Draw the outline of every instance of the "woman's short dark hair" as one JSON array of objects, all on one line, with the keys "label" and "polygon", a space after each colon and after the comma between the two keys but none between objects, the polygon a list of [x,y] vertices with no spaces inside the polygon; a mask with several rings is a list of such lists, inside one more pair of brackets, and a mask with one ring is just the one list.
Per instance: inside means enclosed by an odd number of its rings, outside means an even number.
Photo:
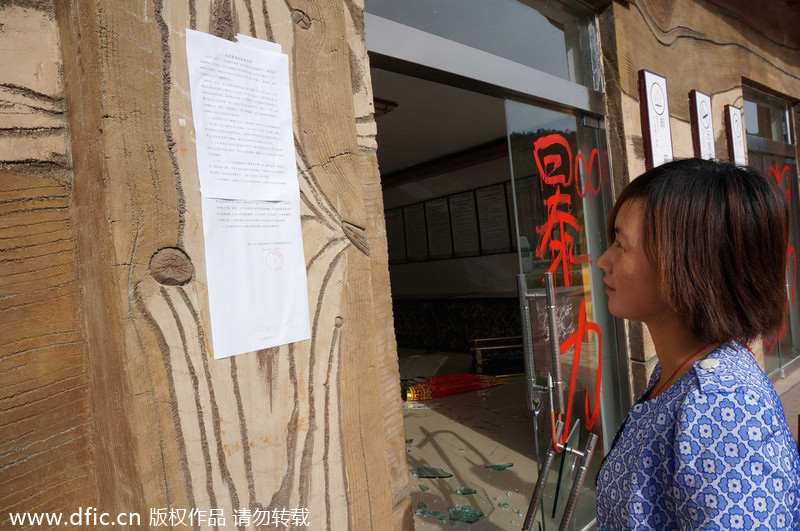
[{"label": "woman's short dark hair", "polygon": [[613,242],[615,220],[621,205],[630,200],[641,200],[643,207],[643,235],[645,251],[657,274],[661,296],[696,336],[706,342],[713,343],[734,339],[747,342],[777,329],[782,321],[785,303],[785,277],[789,224],[789,211],[786,199],[777,185],[751,168],[697,158],[672,161],[650,170],[633,180],[620,194],[608,220],[608,239]]}]

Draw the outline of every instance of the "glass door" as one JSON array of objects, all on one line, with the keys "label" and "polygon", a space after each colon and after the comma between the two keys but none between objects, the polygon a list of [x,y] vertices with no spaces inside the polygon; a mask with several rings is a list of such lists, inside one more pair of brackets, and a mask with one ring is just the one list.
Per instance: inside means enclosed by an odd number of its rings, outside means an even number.
[{"label": "glass door", "polygon": [[745,86],[744,93],[744,109],[748,151],[748,163],[777,184],[784,193],[790,208],[790,231],[787,258],[785,314],[782,325],[777,332],[763,338],[765,372],[769,375],[777,374],[784,377],[784,368],[800,356],[800,304],[797,291],[798,270],[797,251],[800,247],[800,197],[798,193],[798,172],[795,154],[795,142],[791,133],[793,128],[789,104],[785,101]]},{"label": "glass door", "polygon": [[[556,529],[564,516],[566,503],[591,432],[598,438],[573,519],[573,528],[582,529],[595,518],[595,479],[601,461],[630,402],[628,381],[620,379],[628,373],[626,360],[619,357],[617,347],[617,321],[608,313],[601,273],[594,264],[606,247],[605,220],[613,202],[605,132],[599,119],[519,102],[506,100],[506,114],[517,233],[519,272],[523,319],[527,320],[535,386],[529,386],[529,399],[537,424],[537,458],[541,466],[548,451],[555,443],[561,451],[556,454],[549,472],[537,521],[542,529]],[[554,312],[557,329],[557,354],[551,354],[544,278],[546,273],[552,273],[555,287]],[[557,380],[561,376],[561,412],[557,391],[551,403],[547,377]],[[554,442],[550,410],[564,425],[563,433]]]}]

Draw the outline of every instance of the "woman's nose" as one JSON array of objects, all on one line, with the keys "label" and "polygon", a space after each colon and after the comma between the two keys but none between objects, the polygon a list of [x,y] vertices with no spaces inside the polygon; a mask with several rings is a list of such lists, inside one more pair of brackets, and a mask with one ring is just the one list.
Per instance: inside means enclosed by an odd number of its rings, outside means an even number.
[{"label": "woman's nose", "polygon": [[609,248],[599,258],[596,263],[598,268],[604,273],[608,273],[609,271],[610,261],[608,255],[610,248]]}]

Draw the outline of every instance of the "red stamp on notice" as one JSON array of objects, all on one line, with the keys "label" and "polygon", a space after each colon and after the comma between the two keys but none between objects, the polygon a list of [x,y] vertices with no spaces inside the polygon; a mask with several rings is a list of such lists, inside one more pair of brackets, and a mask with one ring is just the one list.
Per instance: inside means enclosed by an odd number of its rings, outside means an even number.
[{"label": "red stamp on notice", "polygon": [[275,271],[279,271],[283,268],[284,260],[282,253],[277,249],[273,249],[269,251],[266,257],[266,265],[269,270]]}]

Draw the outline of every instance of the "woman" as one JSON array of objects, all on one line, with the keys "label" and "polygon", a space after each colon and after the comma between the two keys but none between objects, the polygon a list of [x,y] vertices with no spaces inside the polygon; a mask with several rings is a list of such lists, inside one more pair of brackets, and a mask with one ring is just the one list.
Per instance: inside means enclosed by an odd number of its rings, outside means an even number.
[{"label": "woman", "polygon": [[725,529],[797,529],[800,524],[800,459],[776,392],[747,347],[747,343],[776,329],[781,323],[785,301],[785,270],[788,235],[788,208],[783,194],[775,185],[752,170],[719,162],[691,159],[664,164],[633,180],[620,195],[608,221],[609,241],[614,242],[596,263],[604,275],[609,311],[616,316],[646,323],[658,360],[647,389],[632,407],[598,473],[597,522],[599,529]]}]

